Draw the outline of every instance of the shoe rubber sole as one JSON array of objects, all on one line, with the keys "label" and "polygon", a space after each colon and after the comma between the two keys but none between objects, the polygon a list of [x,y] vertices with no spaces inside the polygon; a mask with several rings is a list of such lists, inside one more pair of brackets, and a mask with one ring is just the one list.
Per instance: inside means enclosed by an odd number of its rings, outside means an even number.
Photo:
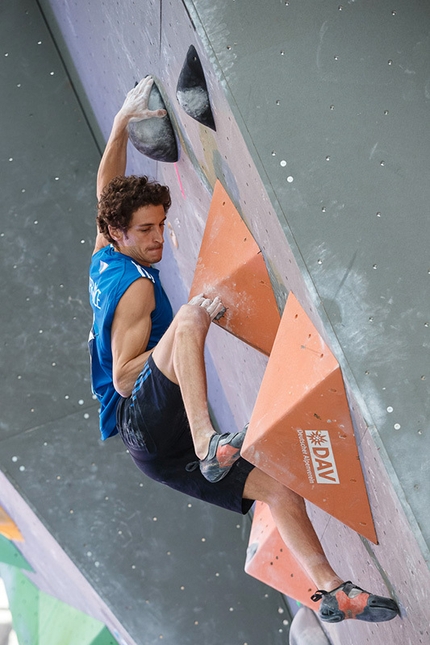
[{"label": "shoe rubber sole", "polygon": [[318,614],[321,620],[325,622],[334,623],[340,622],[347,619],[354,619],[369,622],[383,622],[391,620],[400,614],[399,609],[395,601],[390,598],[375,595],[363,590],[350,582],[346,582],[340,587],[330,592],[319,591],[311,598],[316,601],[322,599]]},{"label": "shoe rubber sole", "polygon": [[225,477],[239,458],[241,448],[245,435],[242,431],[238,433],[234,433],[218,435],[214,435],[211,439],[209,446],[208,454],[204,459],[200,461],[200,469],[203,476],[212,483],[216,483]]}]

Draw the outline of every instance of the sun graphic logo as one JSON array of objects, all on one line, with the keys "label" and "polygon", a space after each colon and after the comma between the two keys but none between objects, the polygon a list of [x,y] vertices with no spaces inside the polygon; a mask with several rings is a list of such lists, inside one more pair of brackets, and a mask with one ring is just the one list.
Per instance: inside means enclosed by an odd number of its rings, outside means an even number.
[{"label": "sun graphic logo", "polygon": [[320,446],[326,443],[327,443],[327,438],[323,435],[328,434],[323,431],[319,430],[314,430],[316,431],[307,431],[306,434],[308,437],[308,443],[312,444],[314,446]]},{"label": "sun graphic logo", "polygon": [[307,430],[305,433],[311,459],[315,475],[316,482],[322,484],[340,484],[335,460],[330,439],[329,432],[325,430]]}]

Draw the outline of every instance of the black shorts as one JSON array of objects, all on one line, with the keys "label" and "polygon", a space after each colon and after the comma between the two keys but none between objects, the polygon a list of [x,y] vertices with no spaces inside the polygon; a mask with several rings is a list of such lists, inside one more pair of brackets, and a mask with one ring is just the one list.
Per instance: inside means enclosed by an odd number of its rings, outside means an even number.
[{"label": "black shorts", "polygon": [[243,499],[243,492],[246,479],[254,466],[242,458],[238,459],[226,477],[217,483],[209,483],[200,472],[198,459],[195,453],[190,430],[179,386],[175,384],[162,374],[150,356],[136,382],[132,395],[125,399],[120,400],[117,410],[117,426],[121,437],[137,467],[151,478],[188,495],[241,514],[247,514],[254,501]]}]

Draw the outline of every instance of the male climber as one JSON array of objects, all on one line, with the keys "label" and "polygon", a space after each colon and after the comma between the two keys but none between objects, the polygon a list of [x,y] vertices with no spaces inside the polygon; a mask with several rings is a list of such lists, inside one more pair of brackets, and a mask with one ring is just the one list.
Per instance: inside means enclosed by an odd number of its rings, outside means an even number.
[{"label": "male climber", "polygon": [[93,389],[100,402],[100,427],[103,440],[119,433],[137,467],[150,477],[186,494],[243,514],[247,513],[256,499],[268,504],[282,538],[319,590],[311,598],[320,601],[319,614],[322,620],[335,623],[349,617],[373,622],[390,620],[400,612],[393,600],[368,593],[350,582],[344,582],[331,567],[307,515],[304,499],[240,457],[244,432],[217,434],[212,425],[208,410],[204,350],[205,340],[211,321],[224,312],[220,298],[208,299],[201,295],[182,306],[173,318],[169,302],[160,282],[158,270],[152,266],[162,259],[166,215],[171,203],[168,188],[144,177],[126,176],[128,125],[131,121],[167,117],[164,110],[149,111],[148,100],[153,81],[146,76],[127,96],[115,119],[97,175],[98,231],[90,269],[90,299],[94,315],[89,344],[90,348]]}]

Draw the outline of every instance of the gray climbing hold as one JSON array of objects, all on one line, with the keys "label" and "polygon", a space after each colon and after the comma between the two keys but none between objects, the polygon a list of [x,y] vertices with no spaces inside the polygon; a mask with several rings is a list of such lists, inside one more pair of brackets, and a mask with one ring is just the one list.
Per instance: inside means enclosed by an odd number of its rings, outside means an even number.
[{"label": "gray climbing hold", "polygon": [[248,564],[252,559],[255,555],[258,550],[259,545],[258,542],[254,542],[248,546],[246,553],[246,564]]},{"label": "gray climbing hold", "polygon": [[224,306],[221,311],[215,316],[214,320],[217,321],[221,319],[225,314],[227,310]]},{"label": "gray climbing hold", "polygon": [[291,624],[289,636],[289,645],[331,645],[315,613],[308,607],[302,606],[296,614]]},{"label": "gray climbing hold", "polygon": [[[139,152],[148,157],[157,161],[175,163],[178,159],[178,148],[174,130],[168,114],[161,118],[156,117],[135,122],[129,123],[128,129],[130,141]],[[148,107],[150,110],[167,109],[158,87],[154,80],[148,102]]]},{"label": "gray climbing hold", "polygon": [[177,98],[179,103],[186,113],[194,119],[215,131],[216,129],[213,114],[211,109],[208,90],[203,69],[195,47],[191,45],[188,50],[186,58],[178,80],[176,92]]}]

